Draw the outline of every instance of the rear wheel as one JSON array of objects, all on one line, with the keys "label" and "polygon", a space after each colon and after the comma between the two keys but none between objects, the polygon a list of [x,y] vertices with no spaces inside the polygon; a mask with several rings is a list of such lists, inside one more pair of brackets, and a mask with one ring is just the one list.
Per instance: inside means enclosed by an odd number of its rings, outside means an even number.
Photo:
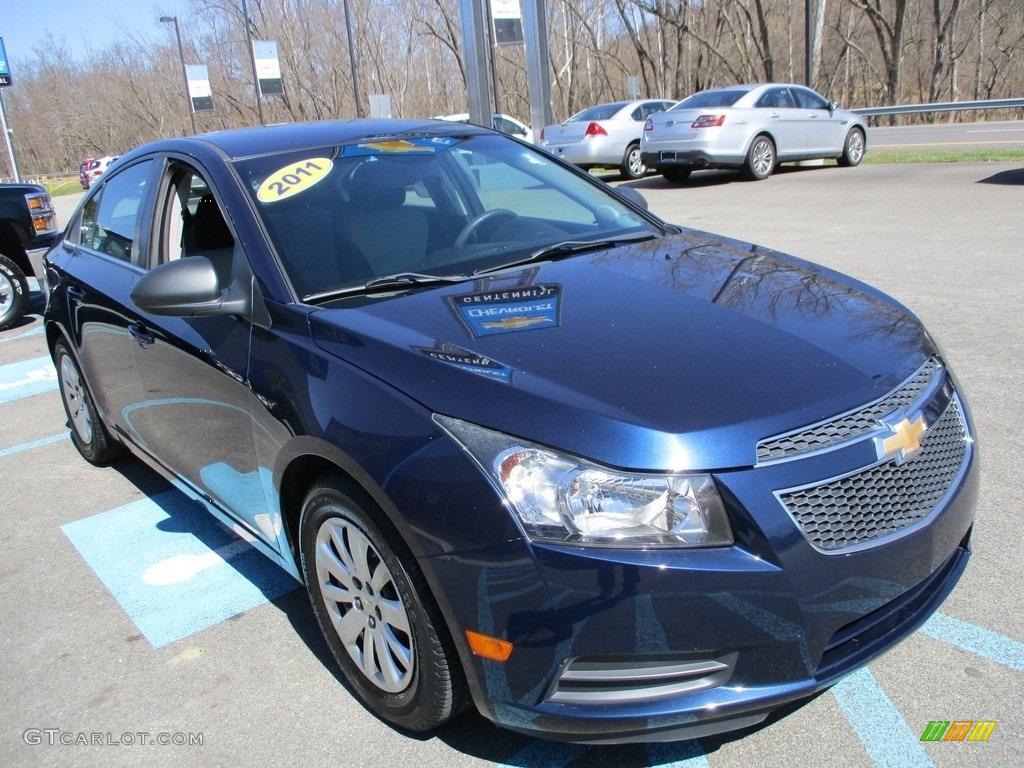
[{"label": "rear wheel", "polygon": [[409,550],[378,506],[365,492],[346,478],[330,475],[318,479],[306,496],[301,513],[300,550],[304,578],[316,618],[333,655],[352,688],[372,711],[395,725],[415,731],[427,731],[444,723],[463,707],[465,684],[456,653],[438,608]]},{"label": "rear wheel", "polygon": [[844,145],[843,152],[838,161],[840,166],[851,167],[859,165],[865,153],[865,137],[863,133],[860,129],[855,127],[849,131],[845,140]]},{"label": "rear wheel", "polygon": [[773,173],[776,163],[775,145],[767,135],[759,135],[754,140],[748,152],[744,168],[746,176],[752,180],[764,180]]},{"label": "rear wheel", "polygon": [[687,180],[690,176],[692,172],[692,169],[687,168],[685,169],[665,169],[660,172],[666,181],[673,183],[681,183]]},{"label": "rear wheel", "polygon": [[645,176],[647,171],[646,165],[642,162],[641,157],[640,147],[638,143],[633,143],[627,148],[620,166],[621,175],[626,178],[632,180],[639,179]]},{"label": "rear wheel", "polygon": [[20,321],[26,311],[29,299],[29,289],[26,277],[22,270],[8,257],[0,255],[0,331]]},{"label": "rear wheel", "polygon": [[53,355],[58,377],[58,382],[74,445],[85,459],[94,465],[103,465],[122,454],[124,448],[112,439],[97,413],[87,386],[76,361],[63,340],[58,340],[55,345]]}]

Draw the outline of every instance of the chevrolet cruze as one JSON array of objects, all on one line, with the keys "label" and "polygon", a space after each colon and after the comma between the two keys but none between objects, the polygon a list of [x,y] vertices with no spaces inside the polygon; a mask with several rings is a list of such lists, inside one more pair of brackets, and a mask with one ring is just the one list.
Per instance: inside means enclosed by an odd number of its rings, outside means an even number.
[{"label": "chevrolet cruze", "polygon": [[613,189],[539,149],[476,126],[429,121],[357,121],[255,128],[159,142],[126,154],[88,193],[45,263],[50,292],[44,324],[74,443],[86,460],[100,465],[127,451],[162,474],[307,586],[314,614],[351,689],[374,713],[399,727],[425,732],[472,704],[500,726],[545,737],[587,742],[682,739],[748,726],[782,705],[819,692],[916,630],[953,588],[967,564],[978,480],[977,448],[963,392],[936,343],[909,310],[863,283],[769,249],[662,222],[647,211],[638,193]]}]

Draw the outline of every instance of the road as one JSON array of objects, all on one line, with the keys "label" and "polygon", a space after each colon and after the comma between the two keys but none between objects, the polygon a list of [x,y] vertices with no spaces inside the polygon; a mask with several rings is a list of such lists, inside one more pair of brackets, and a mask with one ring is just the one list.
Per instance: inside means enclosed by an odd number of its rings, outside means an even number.
[{"label": "road", "polygon": [[[919,150],[1024,150],[1024,121],[998,121],[1000,122],[940,123],[929,125],[901,126],[881,126],[869,128],[868,151]],[[876,123],[884,118],[874,118]]]},{"label": "road", "polygon": [[[40,296],[26,325],[0,333],[0,465],[4,480],[0,525],[5,550],[0,565],[0,690],[0,766],[207,766],[211,765],[416,766],[420,768],[640,766],[734,768],[751,766],[1017,766],[1024,730],[1024,587],[1017,537],[1024,482],[1018,463],[1024,452],[1024,337],[1020,332],[1024,163],[786,168],[765,182],[746,183],[725,172],[696,173],[689,184],[674,188],[656,176],[631,183],[668,220],[762,243],[836,267],[887,290],[920,314],[941,343],[972,404],[984,467],[973,558],[960,585],[926,628],[832,690],[750,732],[678,744],[588,748],[544,742],[501,731],[470,711],[431,736],[418,738],[396,732],[367,713],[339,684],[301,589],[211,523],[172,489],[132,459],[102,470],[84,463],[70,444],[40,325]],[[986,720],[998,723],[985,743],[921,743],[920,735],[934,721]],[[165,549],[139,584],[131,567],[155,546]]]}]

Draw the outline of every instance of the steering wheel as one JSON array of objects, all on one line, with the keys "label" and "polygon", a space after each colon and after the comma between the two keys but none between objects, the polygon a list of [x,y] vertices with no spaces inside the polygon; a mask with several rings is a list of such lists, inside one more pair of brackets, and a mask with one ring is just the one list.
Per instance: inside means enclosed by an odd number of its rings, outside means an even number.
[{"label": "steering wheel", "polygon": [[519,217],[515,213],[507,209],[497,208],[483,213],[473,219],[465,225],[459,233],[454,242],[455,247],[465,245],[467,241],[477,233],[481,226],[487,223],[504,218],[510,221]]}]

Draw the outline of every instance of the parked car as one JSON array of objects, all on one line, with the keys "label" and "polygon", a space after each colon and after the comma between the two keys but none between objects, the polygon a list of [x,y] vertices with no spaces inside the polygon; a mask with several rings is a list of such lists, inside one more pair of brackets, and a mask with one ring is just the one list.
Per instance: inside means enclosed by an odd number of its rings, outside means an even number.
[{"label": "parked car", "polygon": [[83,189],[89,189],[92,184],[107,170],[112,162],[118,158],[118,156],[106,156],[98,159],[88,158],[80,165],[80,183]]},{"label": "parked car", "polygon": [[867,127],[864,119],[854,113],[839,109],[837,104],[801,85],[770,83],[757,85],[738,85],[702,91],[687,98],[665,113],[654,115],[646,121],[641,146],[641,160],[672,182],[684,181],[694,170],[705,168],[741,168],[750,179],[762,180],[768,177],[780,163],[834,157],[842,166],[857,166],[866,152]]},{"label": "parked car", "polygon": [[561,124],[546,126],[541,132],[541,142],[543,146],[560,157],[585,169],[604,168],[618,169],[623,176],[629,179],[642,178],[648,170],[641,160],[640,144],[645,122],[650,115],[668,110],[676,101],[655,99],[651,100],[625,101],[597,105],[580,111]]},{"label": "parked car", "polygon": [[60,234],[51,197],[42,186],[31,184],[0,184],[0,330],[10,327],[21,320],[28,308],[30,292],[27,278],[36,276],[30,256],[37,258],[56,241]]},{"label": "parked car", "polygon": [[[520,121],[508,115],[495,112],[492,116],[492,129],[519,138],[529,143],[533,143],[533,133],[531,128]],[[439,116],[433,118],[444,121],[469,123],[469,113],[458,113],[449,115]]]},{"label": "parked car", "polygon": [[663,222],[647,211],[635,189],[609,187],[541,150],[481,127],[420,120],[278,125],[165,140],[125,155],[85,197],[46,263],[51,287],[45,327],[74,444],[86,460],[100,465],[126,450],[163,474],[306,586],[316,619],[351,690],[382,719],[417,732],[437,727],[471,700],[486,717],[512,730],[577,741],[668,740],[750,726],[778,707],[821,691],[914,632],[952,590],[967,564],[978,482],[977,442],[960,386],[928,332],[902,305],[863,283],[777,252]]}]

